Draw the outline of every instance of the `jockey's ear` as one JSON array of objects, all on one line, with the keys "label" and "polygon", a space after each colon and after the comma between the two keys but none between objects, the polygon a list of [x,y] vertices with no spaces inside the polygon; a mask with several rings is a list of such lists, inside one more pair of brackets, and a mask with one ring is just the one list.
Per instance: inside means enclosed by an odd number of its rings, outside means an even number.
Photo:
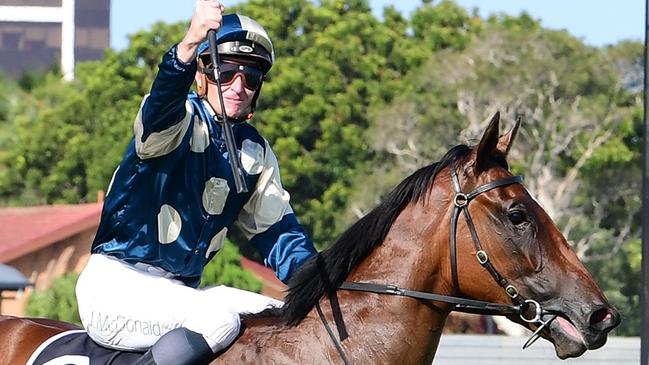
[{"label": "jockey's ear", "polygon": [[496,153],[501,153],[497,150],[499,143],[499,126],[500,114],[499,111],[494,114],[481,139],[474,151],[476,174],[487,170],[489,162]]},{"label": "jockey's ear", "polygon": [[[207,89],[208,87],[207,82],[207,78],[205,74],[199,70],[198,70],[195,75],[195,80],[197,88],[197,93],[199,97],[204,97],[207,93]],[[198,62],[200,67],[204,67],[201,58],[199,57],[197,61]]]}]

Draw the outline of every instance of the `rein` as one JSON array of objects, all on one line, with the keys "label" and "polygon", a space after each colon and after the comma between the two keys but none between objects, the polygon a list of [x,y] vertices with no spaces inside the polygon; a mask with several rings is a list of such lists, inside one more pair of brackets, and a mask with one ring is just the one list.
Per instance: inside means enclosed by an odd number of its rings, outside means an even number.
[{"label": "rein", "polygon": [[[451,271],[453,286],[453,296],[411,290],[392,285],[370,283],[366,282],[343,282],[338,289],[353,291],[368,292],[383,295],[397,295],[427,301],[435,301],[448,303],[453,305],[452,310],[467,313],[491,315],[505,315],[516,314],[525,322],[540,325],[523,345],[523,349],[530,347],[540,336],[541,331],[555,319],[557,315],[543,309],[539,303],[532,299],[527,299],[519,293],[518,289],[499,273],[491,262],[478,237],[476,229],[468,209],[469,203],[477,196],[498,187],[522,183],[523,177],[519,175],[497,180],[480,186],[468,193],[463,193],[461,189],[455,166],[453,164],[451,177],[455,191],[454,201],[454,211],[451,220],[451,227],[449,240],[450,250]],[[458,220],[460,213],[464,215],[476,252],[476,258],[482,267],[486,269],[492,277],[513,301],[516,305],[489,302],[464,298],[461,295],[458,277],[456,240]],[[345,365],[349,365],[342,346],[331,330],[321,310],[317,304],[318,314],[341,357]],[[532,305],[534,309],[534,317],[528,318],[525,314]],[[550,320],[544,321],[542,317],[546,314],[551,314]]]},{"label": "rein", "polygon": [[391,285],[367,283],[365,282],[344,282],[339,287],[339,289],[354,291],[370,292],[378,294],[402,296],[417,299],[429,301],[436,301],[454,304],[454,310],[456,311],[468,313],[494,315],[511,314],[518,314],[522,311],[519,305],[511,305],[494,303],[457,297],[443,295],[406,289]]}]

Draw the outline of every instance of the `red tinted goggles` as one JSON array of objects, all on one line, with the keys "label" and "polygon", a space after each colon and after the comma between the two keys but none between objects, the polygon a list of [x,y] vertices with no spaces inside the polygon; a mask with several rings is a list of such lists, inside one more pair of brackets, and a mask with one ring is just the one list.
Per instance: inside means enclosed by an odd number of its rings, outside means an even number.
[{"label": "red tinted goggles", "polygon": [[[263,82],[264,74],[261,70],[255,67],[245,65],[230,63],[225,63],[221,62],[219,66],[219,76],[221,85],[227,85],[233,82],[237,74],[243,75],[243,80],[245,87],[251,90],[256,90],[261,84]],[[216,83],[216,80],[214,76],[214,68],[209,64],[201,70],[207,77],[212,82]]]}]

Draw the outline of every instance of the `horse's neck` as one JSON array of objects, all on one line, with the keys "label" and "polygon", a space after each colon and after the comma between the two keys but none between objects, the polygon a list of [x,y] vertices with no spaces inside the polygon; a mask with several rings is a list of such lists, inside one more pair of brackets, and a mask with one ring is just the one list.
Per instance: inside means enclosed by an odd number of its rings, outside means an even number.
[{"label": "horse's neck", "polygon": [[384,241],[374,249],[372,253],[357,266],[348,277],[346,281],[363,281],[394,285],[409,289],[448,295],[452,294],[450,275],[449,244],[450,211],[446,205],[438,203],[446,193],[441,191],[434,194],[424,203],[422,202],[410,204],[401,212],[391,227]]},{"label": "horse's neck", "polygon": [[[351,341],[360,343],[353,345],[355,351],[370,352],[377,363],[431,363],[449,310],[447,304],[439,307],[410,298],[358,293],[341,292],[341,304],[352,306],[348,312],[355,313],[353,326],[358,326],[349,332],[364,333]],[[392,226],[384,242],[352,272],[347,281],[359,281],[393,285],[413,290],[449,294],[448,287],[441,274],[447,269],[446,254],[448,234],[435,223],[427,227],[421,222],[431,222],[431,214],[443,214],[443,212],[433,212],[436,208],[421,204],[412,204],[403,211]]]}]

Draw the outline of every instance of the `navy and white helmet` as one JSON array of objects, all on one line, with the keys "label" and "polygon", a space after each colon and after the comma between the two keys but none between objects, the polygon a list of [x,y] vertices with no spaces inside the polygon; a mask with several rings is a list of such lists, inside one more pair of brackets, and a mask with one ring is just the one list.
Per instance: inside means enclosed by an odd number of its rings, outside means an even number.
[{"label": "navy and white helmet", "polygon": [[[247,16],[236,14],[223,15],[222,25],[219,29],[216,36],[217,48],[220,55],[228,55],[252,59],[258,62],[261,66],[264,73],[268,72],[272,66],[275,60],[274,50],[272,42],[265,29],[258,23]],[[199,56],[209,51],[209,43],[206,41],[199,46],[198,53]]]}]

